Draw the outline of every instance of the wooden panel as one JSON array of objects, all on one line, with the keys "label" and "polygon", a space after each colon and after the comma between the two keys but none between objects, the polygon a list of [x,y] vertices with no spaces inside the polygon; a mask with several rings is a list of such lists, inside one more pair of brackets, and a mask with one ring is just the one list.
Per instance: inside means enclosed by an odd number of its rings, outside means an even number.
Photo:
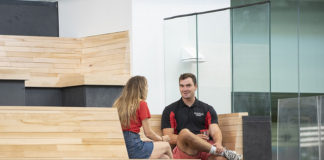
[{"label": "wooden panel", "polygon": [[245,112],[241,113],[221,114],[218,116],[219,120],[219,126],[222,132],[223,138],[223,145],[227,148],[233,150],[242,155],[243,155],[243,135],[242,116],[246,116],[249,114]]},{"label": "wooden panel", "polygon": [[[88,37],[84,39],[84,48],[82,56],[82,72],[84,75],[84,84],[90,84],[88,85],[99,84],[103,84],[124,85],[130,76],[129,46],[128,33],[126,32],[120,32],[112,34]],[[105,77],[102,76],[105,75]]]},{"label": "wooden panel", "polygon": [[18,68],[16,69],[4,67],[3,69],[1,66],[1,61],[0,64],[0,79],[17,80],[26,80],[30,78],[29,69],[22,68]]},{"label": "wooden panel", "polygon": [[104,159],[126,159],[128,158],[125,144],[116,108],[103,108],[59,107],[34,107],[4,106],[0,108],[0,159],[25,159],[36,159],[40,158],[47,159],[95,159],[99,158]]},{"label": "wooden panel", "polygon": [[127,80],[130,76],[129,45],[128,31],[81,38],[69,38],[26,36],[8,36],[0,35],[0,79],[27,79],[25,85],[29,87],[64,87],[80,85],[124,85]]},{"label": "wooden panel", "polygon": [[[80,40],[71,38],[46,37],[28,36],[0,36],[0,46],[2,54],[0,58],[7,58],[8,65],[6,66],[12,70],[26,69],[25,74],[29,74],[25,85],[31,87],[60,87],[66,85],[62,83],[63,79],[61,78],[61,74],[79,74],[77,69],[80,67],[81,59],[82,44]],[[10,73],[14,76],[13,72]]]}]

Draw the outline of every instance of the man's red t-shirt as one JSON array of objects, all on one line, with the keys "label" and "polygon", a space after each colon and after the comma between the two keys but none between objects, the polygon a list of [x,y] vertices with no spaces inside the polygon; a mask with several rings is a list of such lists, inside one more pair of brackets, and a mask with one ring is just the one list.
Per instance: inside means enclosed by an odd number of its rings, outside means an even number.
[{"label": "man's red t-shirt", "polygon": [[147,103],[144,101],[140,101],[140,105],[136,112],[136,121],[132,120],[131,119],[130,126],[129,128],[123,128],[123,131],[131,131],[137,133],[141,132],[140,131],[140,129],[142,125],[142,120],[146,119],[147,118],[151,118],[150,112],[148,108]]}]

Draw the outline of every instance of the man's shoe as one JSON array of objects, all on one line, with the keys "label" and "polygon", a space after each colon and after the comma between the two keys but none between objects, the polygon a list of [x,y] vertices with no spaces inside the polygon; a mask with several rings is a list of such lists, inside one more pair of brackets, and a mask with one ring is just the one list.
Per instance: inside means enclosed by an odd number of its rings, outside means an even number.
[{"label": "man's shoe", "polygon": [[230,150],[224,150],[223,155],[225,157],[229,160],[242,160],[242,156],[238,154],[234,151]]}]

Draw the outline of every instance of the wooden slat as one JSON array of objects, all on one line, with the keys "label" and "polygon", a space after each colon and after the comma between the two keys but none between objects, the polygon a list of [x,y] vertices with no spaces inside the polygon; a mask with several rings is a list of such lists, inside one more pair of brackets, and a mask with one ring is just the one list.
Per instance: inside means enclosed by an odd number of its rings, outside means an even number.
[{"label": "wooden slat", "polygon": [[1,132],[0,135],[0,139],[5,138],[11,138],[9,139],[16,138],[20,139],[23,138],[29,138],[33,139],[46,138],[62,138],[66,137],[83,138],[123,138],[119,131],[112,131],[108,133],[106,132],[83,132],[79,133],[71,132],[29,132]]},{"label": "wooden slat", "polygon": [[38,158],[50,159],[124,159],[128,158],[125,144],[116,108],[100,108],[90,107],[86,108],[80,107],[32,107],[10,106],[2,106],[0,109],[0,159],[40,159]]},{"label": "wooden slat", "polygon": [[80,54],[70,53],[47,53],[41,52],[43,53],[27,52],[14,52],[8,51],[4,53],[0,56],[11,57],[30,57],[35,58],[33,57],[44,58],[49,58],[53,57],[60,58],[75,58],[73,59],[81,58],[81,56]]},{"label": "wooden slat", "polygon": [[94,64],[102,62],[106,62],[106,66],[108,62],[108,64],[114,64],[118,63],[117,64],[122,62],[125,63],[125,54],[114,54],[110,55],[102,56],[87,58],[82,60],[82,63],[87,65],[88,64]]},{"label": "wooden slat", "polygon": [[0,68],[0,79],[17,80],[26,80],[30,78],[29,69],[25,69],[21,68],[17,69],[7,68]]},{"label": "wooden slat", "polygon": [[4,47],[3,51],[20,52],[29,52],[44,53],[42,52],[51,53],[73,53],[77,54],[81,52],[81,48],[77,49],[61,48],[48,48],[32,47],[26,47],[8,46],[4,46]]},{"label": "wooden slat", "polygon": [[128,37],[126,36],[122,37],[118,38],[116,37],[113,39],[109,39],[105,40],[101,39],[96,41],[92,40],[92,41],[90,40],[84,41],[83,46],[85,49],[98,47],[100,46],[109,45],[115,43],[127,43],[128,41]]},{"label": "wooden slat", "polygon": [[[78,49],[82,47],[83,46],[79,43],[51,43],[42,41],[38,42],[26,41],[25,42],[19,41],[5,41],[3,45],[6,46],[11,46],[26,47],[30,47],[47,48],[61,48]],[[76,39],[75,41],[77,41]]]},{"label": "wooden slat", "polygon": [[103,46],[101,46],[93,48],[87,48],[83,50],[83,52],[84,54],[98,52],[108,50],[112,50],[125,48],[128,43],[111,43],[111,44]]},{"label": "wooden slat", "polygon": [[108,34],[100,35],[100,37],[96,36],[97,35],[93,36],[89,36],[81,39],[83,40],[87,40],[87,42],[90,42],[99,41],[113,39],[125,37],[128,37],[128,32],[122,31],[124,32],[119,32]]},{"label": "wooden slat", "polygon": [[[127,155],[127,151],[121,152],[121,150],[119,150],[123,147],[114,146],[110,146],[110,147],[105,150],[107,151],[82,151],[84,152],[76,151],[44,151],[44,149],[36,151],[25,151],[13,153],[14,152],[1,152],[0,150],[0,157],[4,157],[4,159],[9,159],[6,157],[21,158],[21,157],[28,158],[35,158],[33,159],[43,158],[47,159],[48,158],[55,158],[70,157],[78,159],[90,158],[100,158],[104,159],[108,158],[115,159],[119,159],[120,155],[118,154]],[[123,159],[128,159],[124,155]]]}]

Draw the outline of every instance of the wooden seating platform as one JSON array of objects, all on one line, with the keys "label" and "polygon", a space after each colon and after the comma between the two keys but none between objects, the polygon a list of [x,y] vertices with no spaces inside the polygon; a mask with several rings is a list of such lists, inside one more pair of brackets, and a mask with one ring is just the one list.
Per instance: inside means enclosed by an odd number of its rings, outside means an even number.
[{"label": "wooden seating platform", "polygon": [[127,152],[116,108],[72,107],[38,107],[0,106],[0,159],[128,159]]},{"label": "wooden seating platform", "polygon": [[[233,150],[240,154],[244,156],[243,153],[243,137],[242,116],[248,116],[248,112],[244,112],[240,113],[222,114],[218,114],[218,118],[219,126],[222,132],[223,140],[223,146],[224,146],[228,149]],[[161,124],[161,115],[152,115],[150,122],[151,127],[157,134],[162,135]],[[147,139],[144,134],[143,129],[142,127],[140,133],[143,140]]]},{"label": "wooden seating platform", "polygon": [[[39,107],[5,106],[0,106],[0,159],[128,159],[127,152],[116,108],[75,107]],[[223,136],[223,145],[228,149],[234,150],[241,154],[243,153],[242,132],[242,116],[247,116],[247,113],[234,113],[230,114],[222,114],[218,115],[219,123]],[[162,135],[161,126],[161,115],[152,115],[150,124],[155,132]],[[141,135],[144,140],[145,138],[142,128]]]}]

